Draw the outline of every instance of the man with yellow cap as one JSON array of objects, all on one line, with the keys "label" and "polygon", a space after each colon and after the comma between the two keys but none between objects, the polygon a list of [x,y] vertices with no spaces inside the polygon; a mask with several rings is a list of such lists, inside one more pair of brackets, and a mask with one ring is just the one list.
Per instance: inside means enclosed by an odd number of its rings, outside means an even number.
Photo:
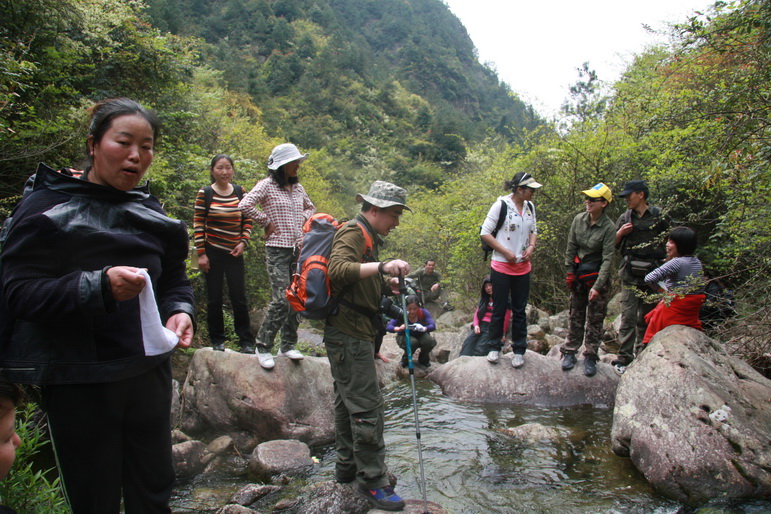
[{"label": "man with yellow cap", "polygon": [[566,372],[573,368],[577,360],[575,354],[583,344],[585,348],[584,355],[584,375],[592,377],[596,372],[596,365],[603,323],[607,310],[611,266],[615,250],[615,228],[613,222],[603,212],[612,200],[612,190],[602,182],[589,189],[581,192],[585,199],[585,211],[575,216],[570,229],[565,256],[565,265],[567,269],[566,283],[570,291],[570,312],[569,333],[561,349],[563,357],[562,367]]}]

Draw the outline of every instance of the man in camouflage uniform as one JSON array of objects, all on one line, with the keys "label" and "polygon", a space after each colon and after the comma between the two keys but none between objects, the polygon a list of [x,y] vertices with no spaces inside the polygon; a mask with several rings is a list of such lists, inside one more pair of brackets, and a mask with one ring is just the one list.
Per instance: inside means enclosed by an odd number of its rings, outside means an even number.
[{"label": "man in camouflage uniform", "polygon": [[417,283],[416,287],[416,291],[424,307],[427,307],[430,302],[436,304],[444,310],[449,311],[454,310],[450,304],[440,282],[441,278],[438,272],[436,272],[436,262],[432,259],[428,259],[425,263],[424,267],[410,274],[408,278],[415,279]]},{"label": "man in camouflage uniform", "polygon": [[628,182],[619,196],[625,198],[628,208],[618,219],[615,225],[616,230],[615,245],[621,254],[621,266],[618,273],[622,283],[621,302],[621,324],[619,330],[619,341],[620,347],[617,359],[612,362],[616,373],[623,374],[636,355],[642,348],[642,340],[647,327],[645,317],[655,306],[656,302],[646,301],[639,293],[653,293],[644,280],[645,274],[660,266],[666,254],[665,248],[666,234],[669,229],[669,224],[658,207],[648,205],[649,186],[642,180],[633,180]]},{"label": "man in camouflage uniform", "polygon": [[[408,263],[399,259],[379,261],[378,252],[382,242],[380,236],[385,236],[399,224],[399,218],[406,206],[406,190],[387,182],[375,181],[367,194],[358,194],[356,200],[363,203],[360,214],[336,232],[329,262],[329,274],[333,295],[339,301],[339,311],[327,318],[324,333],[324,341],[334,382],[336,443],[337,454],[336,479],[342,483],[357,481],[357,491],[377,508],[388,510],[403,510],[404,504],[389,483],[385,458],[383,398],[379,387],[375,365],[375,339],[382,322],[379,312],[381,297],[390,287],[382,275],[405,276],[411,270]],[[367,253],[367,242],[363,230],[367,231],[373,243],[371,252]]]}]

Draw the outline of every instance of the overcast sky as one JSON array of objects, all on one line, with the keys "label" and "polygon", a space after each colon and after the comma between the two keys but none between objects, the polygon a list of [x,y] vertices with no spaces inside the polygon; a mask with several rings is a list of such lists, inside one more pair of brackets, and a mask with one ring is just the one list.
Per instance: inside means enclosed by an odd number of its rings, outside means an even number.
[{"label": "overcast sky", "polygon": [[681,22],[695,11],[706,9],[715,0],[443,0],[463,23],[477,49],[481,63],[490,63],[497,71],[500,79],[543,114],[548,116],[556,112],[568,95],[568,87],[578,80],[577,68],[587,61],[598,74],[600,80],[612,82],[618,78],[635,53],[639,53],[648,45],[666,40],[645,31],[643,24],[658,30],[664,28],[667,22]]}]

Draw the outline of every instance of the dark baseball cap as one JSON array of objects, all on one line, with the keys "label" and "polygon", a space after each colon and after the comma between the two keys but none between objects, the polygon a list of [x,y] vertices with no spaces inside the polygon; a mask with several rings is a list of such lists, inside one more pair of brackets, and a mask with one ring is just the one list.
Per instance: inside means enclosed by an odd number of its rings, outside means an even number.
[{"label": "dark baseball cap", "polygon": [[626,183],[622,192],[617,195],[620,197],[624,197],[634,192],[639,192],[643,191],[647,194],[649,191],[648,187],[645,181],[641,180],[631,180]]}]

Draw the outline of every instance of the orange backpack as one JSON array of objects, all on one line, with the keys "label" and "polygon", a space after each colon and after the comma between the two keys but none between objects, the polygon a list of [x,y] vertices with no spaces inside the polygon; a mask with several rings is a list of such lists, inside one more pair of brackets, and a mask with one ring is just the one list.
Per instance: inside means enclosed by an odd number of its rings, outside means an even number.
[{"label": "orange backpack", "polygon": [[[290,285],[286,291],[286,297],[292,309],[308,319],[323,319],[337,312],[337,300],[331,296],[331,288],[328,272],[328,266],[334,235],[345,223],[338,222],[333,216],[323,213],[317,213],[307,220],[303,227],[303,234],[297,266]],[[365,249],[363,260],[372,255],[373,243],[372,238],[364,225],[357,221],[365,240]]]}]

